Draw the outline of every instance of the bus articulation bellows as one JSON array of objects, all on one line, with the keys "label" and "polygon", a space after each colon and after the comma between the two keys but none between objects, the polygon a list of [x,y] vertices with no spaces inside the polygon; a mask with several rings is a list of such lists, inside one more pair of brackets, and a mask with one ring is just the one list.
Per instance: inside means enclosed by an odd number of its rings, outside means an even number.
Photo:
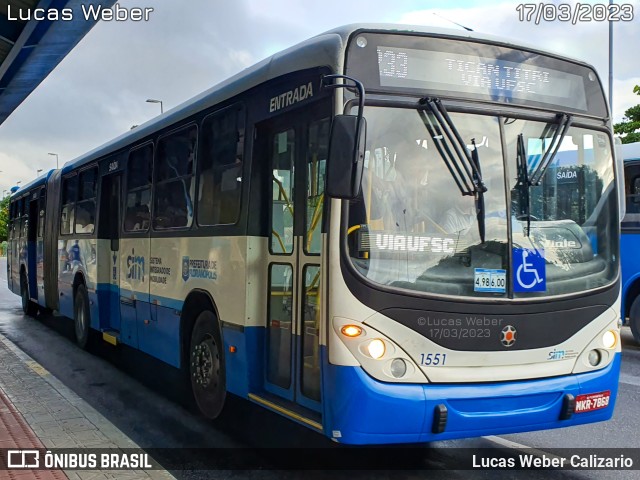
[{"label": "bus articulation bellows", "polygon": [[614,161],[610,116],[600,80],[592,67],[577,61],[476,33],[387,25],[352,25],[322,34],[267,59],[180,106],[21,188],[11,198],[8,288],[22,296],[25,314],[48,308],[74,319],[77,341],[84,348],[95,331],[113,345],[127,344],[186,372],[200,411],[212,419],[221,413],[227,393],[246,398],[345,444],[419,442],[570,426],[609,419],[613,413],[620,364],[619,191],[620,168]]}]

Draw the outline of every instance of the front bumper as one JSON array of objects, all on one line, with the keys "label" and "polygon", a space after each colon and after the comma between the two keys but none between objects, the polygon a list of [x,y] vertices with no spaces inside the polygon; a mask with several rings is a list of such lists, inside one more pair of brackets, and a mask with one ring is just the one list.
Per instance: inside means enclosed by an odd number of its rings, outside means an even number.
[{"label": "front bumper", "polygon": [[[328,436],[342,443],[357,444],[419,443],[442,440],[557,428],[608,420],[612,415],[616,397],[621,355],[617,353],[613,362],[603,369],[594,372],[541,379],[505,382],[468,384],[406,384],[381,382],[367,375],[362,368],[328,365],[325,378],[325,414],[324,430]],[[609,406],[599,410],[575,414],[565,420],[560,420],[565,394],[574,395],[611,391]],[[434,414],[439,404],[447,407],[447,420],[443,433],[433,433]]]}]

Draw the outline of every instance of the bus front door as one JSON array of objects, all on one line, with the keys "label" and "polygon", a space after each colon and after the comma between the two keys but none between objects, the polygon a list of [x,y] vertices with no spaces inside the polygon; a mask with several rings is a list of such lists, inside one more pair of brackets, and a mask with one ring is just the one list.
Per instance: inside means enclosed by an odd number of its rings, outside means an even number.
[{"label": "bus front door", "polygon": [[308,115],[314,109],[306,110],[304,115],[291,115],[270,123],[258,137],[263,139],[262,147],[268,152],[271,178],[269,213],[270,229],[267,271],[267,310],[265,344],[265,391],[311,410],[321,411],[321,328],[324,311],[321,300],[324,187],[324,176],[330,123],[328,111],[315,108],[315,115]]},{"label": "bus front door", "polygon": [[120,270],[119,266],[120,250],[121,194],[122,175],[118,173],[102,177],[100,208],[100,216],[98,225],[100,242],[106,242],[105,248],[98,248],[99,262],[99,270],[108,270],[98,276],[101,278],[109,278],[109,282],[105,289],[99,287],[100,321],[101,330],[111,335],[118,335],[121,329],[120,294]]}]

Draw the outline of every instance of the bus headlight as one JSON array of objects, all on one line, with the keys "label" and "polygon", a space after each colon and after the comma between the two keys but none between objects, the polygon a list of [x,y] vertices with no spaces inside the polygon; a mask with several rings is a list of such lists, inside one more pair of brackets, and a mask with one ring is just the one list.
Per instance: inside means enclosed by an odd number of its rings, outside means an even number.
[{"label": "bus headlight", "polygon": [[601,359],[602,358],[600,353],[598,350],[594,349],[589,352],[588,356],[588,360],[589,364],[595,367],[596,366],[600,363]]},{"label": "bus headlight", "polygon": [[613,349],[616,345],[617,341],[617,337],[616,333],[612,330],[608,330],[610,331],[605,332],[602,337],[603,346],[608,349]]},{"label": "bus headlight", "polygon": [[375,359],[380,359],[384,354],[386,350],[384,341],[380,339],[374,339],[368,343],[367,347],[367,351],[370,356]]},{"label": "bus headlight", "polygon": [[405,361],[400,358],[395,358],[391,363],[390,367],[390,371],[394,378],[400,378],[404,376],[407,370],[407,366]]}]

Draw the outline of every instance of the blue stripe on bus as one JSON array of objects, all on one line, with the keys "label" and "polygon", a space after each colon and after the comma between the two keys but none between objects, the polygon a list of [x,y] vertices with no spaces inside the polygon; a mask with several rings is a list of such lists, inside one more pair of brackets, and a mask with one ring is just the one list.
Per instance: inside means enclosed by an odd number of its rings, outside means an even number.
[{"label": "blue stripe on bus", "polygon": [[623,231],[621,236],[620,243],[621,276],[622,280],[622,293],[621,316],[624,322],[626,316],[625,313],[630,307],[635,297],[628,298],[628,294],[634,290],[633,286],[640,281],[640,255],[636,254],[640,240],[640,234],[627,232]]},{"label": "blue stripe on bus", "polygon": [[[544,379],[483,384],[406,384],[381,382],[371,377],[360,367],[329,365],[326,346],[321,346],[320,353],[323,367],[322,394],[323,428],[328,437],[340,431],[337,441],[350,444],[425,442],[484,435],[514,433],[524,430],[537,430],[562,427],[606,420],[611,417],[615,401],[620,358],[618,353],[611,365],[599,371]],[[137,318],[137,311],[131,306],[130,318],[122,317],[121,341],[176,367],[180,366],[179,314],[184,302],[159,296],[151,296],[160,301],[154,321],[147,324]],[[227,391],[247,399],[249,392],[261,392],[264,388],[264,349],[265,327],[238,328],[223,324],[223,343],[226,365]],[[564,395],[602,392],[611,390],[610,406],[601,410],[575,414],[568,420],[559,420]],[[118,301],[132,293],[108,284],[100,284],[95,295],[97,301],[103,293],[109,298],[117,297],[118,315],[127,309]],[[443,403],[449,412],[445,432],[438,434],[432,433],[434,408]],[[123,338],[127,323],[131,337]],[[155,305],[144,304],[151,311]],[[236,352],[229,352],[232,345]]]},{"label": "blue stripe on bus", "polygon": [[[617,353],[610,365],[599,371],[537,380],[504,382],[489,384],[431,384],[427,385],[386,383],[380,382],[367,375],[360,367],[326,365],[325,394],[325,433],[340,432],[339,442],[351,444],[427,442],[475,436],[503,434],[563,427],[611,419],[616,397],[621,354]],[[571,394],[575,397],[581,394],[611,391],[609,406],[600,410],[575,414],[568,420],[559,420],[564,394]],[[438,434],[432,433],[434,410],[438,404],[444,404],[449,412],[445,432]]]}]

